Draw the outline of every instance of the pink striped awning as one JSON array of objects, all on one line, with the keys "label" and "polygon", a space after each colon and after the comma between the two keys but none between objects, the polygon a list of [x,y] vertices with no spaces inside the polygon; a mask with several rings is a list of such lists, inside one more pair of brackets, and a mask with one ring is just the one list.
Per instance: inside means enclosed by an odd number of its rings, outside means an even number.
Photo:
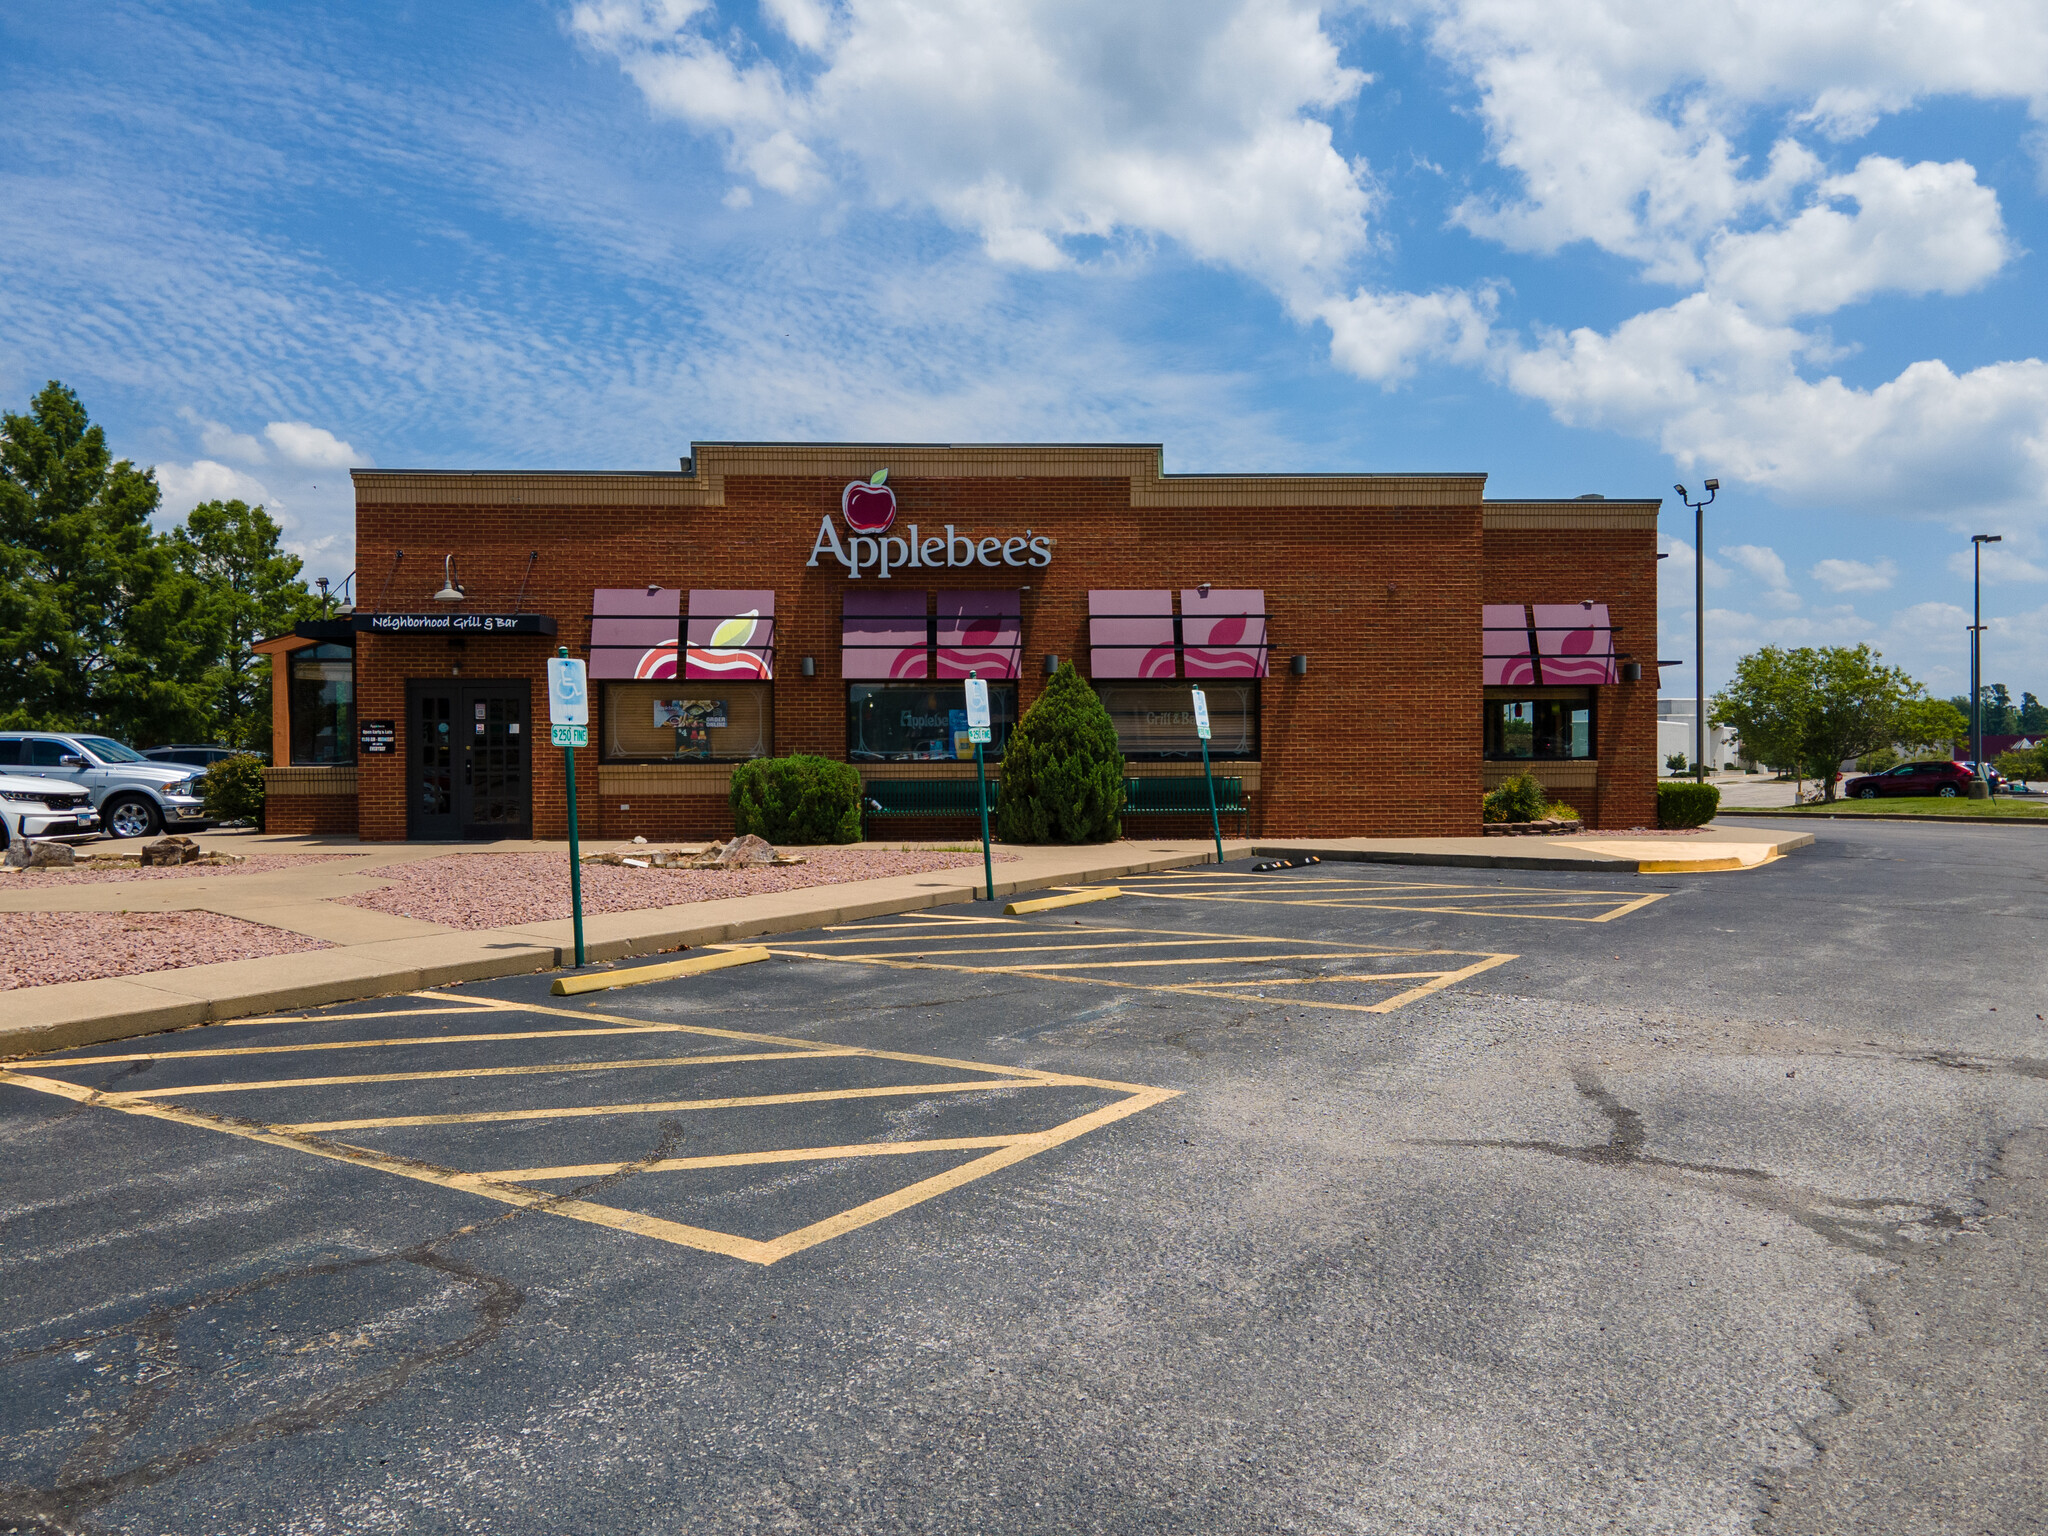
[{"label": "pink striped awning", "polygon": [[685,676],[689,679],[724,680],[772,680],[774,672],[775,593],[769,590],[692,589],[689,595],[689,612],[686,641]]},{"label": "pink striped awning", "polygon": [[1605,603],[1582,602],[1567,604],[1533,604],[1534,626],[1542,682],[1549,685],[1608,684],[1619,681],[1608,609]]},{"label": "pink striped awning", "polygon": [[1021,616],[1019,590],[947,591],[937,593],[937,678],[966,678],[971,671],[984,680],[1017,679],[1021,670]]},{"label": "pink striped awning", "polygon": [[1483,610],[1484,637],[1483,652],[1484,665],[1483,686],[1531,685],[1537,681],[1526,608],[1522,604],[1506,605],[1487,604]]},{"label": "pink striped awning", "polygon": [[665,679],[677,677],[677,655],[680,632],[681,593],[671,589],[635,587],[624,589],[596,589],[593,593],[589,675],[595,679]]},{"label": "pink striped awning", "polygon": [[930,675],[928,627],[925,590],[891,590],[877,584],[874,588],[846,588],[843,601],[841,672],[847,680],[883,680],[924,679]]},{"label": "pink striped awning", "polygon": [[1177,674],[1172,596],[1169,590],[1091,590],[1089,594],[1090,672],[1093,679],[1126,678],[1173,679]]},{"label": "pink striped awning", "polygon": [[1217,678],[1262,678],[1267,676],[1267,649],[1264,593],[1259,589],[1212,590],[1184,589],[1181,593],[1182,634],[1185,675],[1190,679]]}]

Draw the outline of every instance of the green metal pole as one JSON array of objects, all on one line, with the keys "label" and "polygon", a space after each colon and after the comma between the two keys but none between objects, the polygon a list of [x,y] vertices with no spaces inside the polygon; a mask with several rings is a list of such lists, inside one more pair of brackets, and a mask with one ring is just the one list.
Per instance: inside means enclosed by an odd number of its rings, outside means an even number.
[{"label": "green metal pole", "polygon": [[1212,831],[1215,841],[1217,858],[1219,865],[1225,860],[1220,837],[1220,823],[1218,818],[1210,760],[1208,742],[1205,737],[1201,743],[1204,768],[1204,773],[1212,822]]},{"label": "green metal pole", "polygon": [[985,878],[989,899],[992,903],[995,898],[993,880],[983,743],[975,742],[979,804],[984,854]]},{"label": "green metal pole", "polygon": [[[575,964],[580,969],[586,964],[586,956],[580,883],[580,848],[576,792],[574,747],[565,745],[564,750],[567,795],[567,805]],[[558,647],[558,656],[568,658],[568,648]]]}]

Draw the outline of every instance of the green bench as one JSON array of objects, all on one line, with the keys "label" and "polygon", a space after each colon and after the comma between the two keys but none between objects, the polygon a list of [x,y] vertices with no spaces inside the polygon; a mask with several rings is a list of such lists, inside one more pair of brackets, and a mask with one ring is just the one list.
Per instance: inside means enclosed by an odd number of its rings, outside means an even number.
[{"label": "green bench", "polygon": [[[1206,817],[1209,811],[1208,787],[1203,778],[1191,776],[1170,777],[1134,777],[1125,779],[1126,802],[1123,814],[1127,816],[1162,815],[1196,815]],[[1218,776],[1213,780],[1217,814],[1239,816],[1242,831],[1242,819],[1249,811],[1244,801],[1243,778]]]},{"label": "green bench", "polygon": [[[895,818],[978,818],[980,804],[974,779],[875,779],[864,782],[862,793],[864,820]],[[997,797],[998,781],[992,779],[987,787],[991,811]]]}]

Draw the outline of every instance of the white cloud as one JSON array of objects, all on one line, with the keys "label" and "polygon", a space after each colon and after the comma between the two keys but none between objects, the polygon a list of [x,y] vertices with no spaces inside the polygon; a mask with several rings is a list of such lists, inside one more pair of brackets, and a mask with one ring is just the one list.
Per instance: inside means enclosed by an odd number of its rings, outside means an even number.
[{"label": "white cloud", "polygon": [[1359,292],[1349,299],[1332,299],[1317,311],[1332,331],[1331,353],[1337,363],[1357,375],[1390,386],[1413,374],[1418,359],[1429,357],[1471,364],[1485,360],[1495,294],[1484,290],[1476,297],[1456,289],[1427,294]]},{"label": "white cloud", "polygon": [[339,469],[365,465],[368,461],[349,444],[325,429],[301,421],[268,423],[263,434],[288,462],[307,468]]},{"label": "white cloud", "polygon": [[1871,563],[1841,558],[1827,558],[1816,563],[1810,574],[1815,580],[1832,592],[1870,592],[1887,590],[1892,586],[1897,574],[1896,563],[1888,557]]},{"label": "white cloud", "polygon": [[[1828,312],[1881,291],[1959,294],[1977,286],[2001,269],[2011,253],[1994,190],[1978,184],[1974,168],[1964,162],[1907,164],[1884,156],[1866,157],[1853,172],[1821,182],[1815,203],[1781,227],[1740,234],[1723,233],[1715,240],[1707,261],[1707,289],[1742,304],[1750,313],[1768,321]],[[1857,202],[1853,215],[1832,205],[1845,199]]]},{"label": "white cloud", "polygon": [[236,432],[222,423],[204,418],[187,406],[179,410],[178,416],[196,429],[202,446],[208,454],[247,463],[263,463],[267,457],[261,443],[253,436]]},{"label": "white cloud", "polygon": [[[1682,585],[1688,600],[1693,589],[1696,551],[1690,543],[1674,535],[1660,533],[1658,537],[1659,550],[1669,557],[1660,564],[1660,582]],[[1731,578],[1728,568],[1708,557],[1705,563],[1704,584],[1709,591],[1725,587]]]},{"label": "white cloud", "polygon": [[264,483],[253,476],[212,459],[199,459],[186,464],[171,463],[156,465],[157,480],[162,492],[162,512],[179,518],[201,503],[216,500],[241,500],[253,506],[269,500]]},{"label": "white cloud", "polygon": [[997,261],[1048,269],[1076,260],[1075,240],[1173,238],[1195,255],[1266,282],[1305,318],[1368,243],[1367,217],[1378,195],[1366,170],[1337,153],[1324,116],[1355,99],[1370,77],[1343,65],[1310,0],[1128,0],[1117,6],[1078,6],[1067,0],[1017,0],[1001,6],[958,0],[854,0],[830,14],[813,0],[777,0],[768,14],[810,62],[787,70],[754,52],[722,8],[705,0],[583,0],[570,22],[583,43],[618,62],[656,110],[723,138],[731,165],[766,188],[798,196],[831,188],[881,203],[929,206],[957,227],[975,232]]},{"label": "white cloud", "polygon": [[1781,557],[1771,547],[1753,545],[1721,546],[1719,553],[1734,562],[1769,587],[1782,588],[1789,585],[1789,574]]},{"label": "white cloud", "polygon": [[[2048,581],[2048,570],[2006,542],[1984,546],[1981,567],[1981,580],[1986,585]],[[1948,556],[1947,567],[1951,573],[1965,582],[1971,581],[1978,573],[1972,550],[1960,549]]]}]

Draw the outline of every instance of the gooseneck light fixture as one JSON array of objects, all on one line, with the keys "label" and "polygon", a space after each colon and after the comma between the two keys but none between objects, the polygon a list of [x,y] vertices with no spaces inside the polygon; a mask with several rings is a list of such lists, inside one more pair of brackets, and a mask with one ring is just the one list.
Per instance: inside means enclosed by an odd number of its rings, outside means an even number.
[{"label": "gooseneck light fixture", "polygon": [[1704,582],[1703,515],[1705,507],[1712,503],[1718,490],[1718,478],[1709,478],[1703,482],[1707,495],[1703,500],[1694,503],[1683,484],[1673,486],[1682,502],[1693,509],[1696,515],[1695,556],[1696,593],[1695,608],[1696,630],[1696,702],[1694,772],[1696,781],[1703,783],[1705,776],[1704,754],[1705,742],[1704,694]]},{"label": "gooseneck light fixture", "polygon": [[444,559],[444,586],[434,594],[434,600],[445,602],[459,602],[465,600],[466,594],[459,584],[453,562],[453,556],[451,552]]}]

